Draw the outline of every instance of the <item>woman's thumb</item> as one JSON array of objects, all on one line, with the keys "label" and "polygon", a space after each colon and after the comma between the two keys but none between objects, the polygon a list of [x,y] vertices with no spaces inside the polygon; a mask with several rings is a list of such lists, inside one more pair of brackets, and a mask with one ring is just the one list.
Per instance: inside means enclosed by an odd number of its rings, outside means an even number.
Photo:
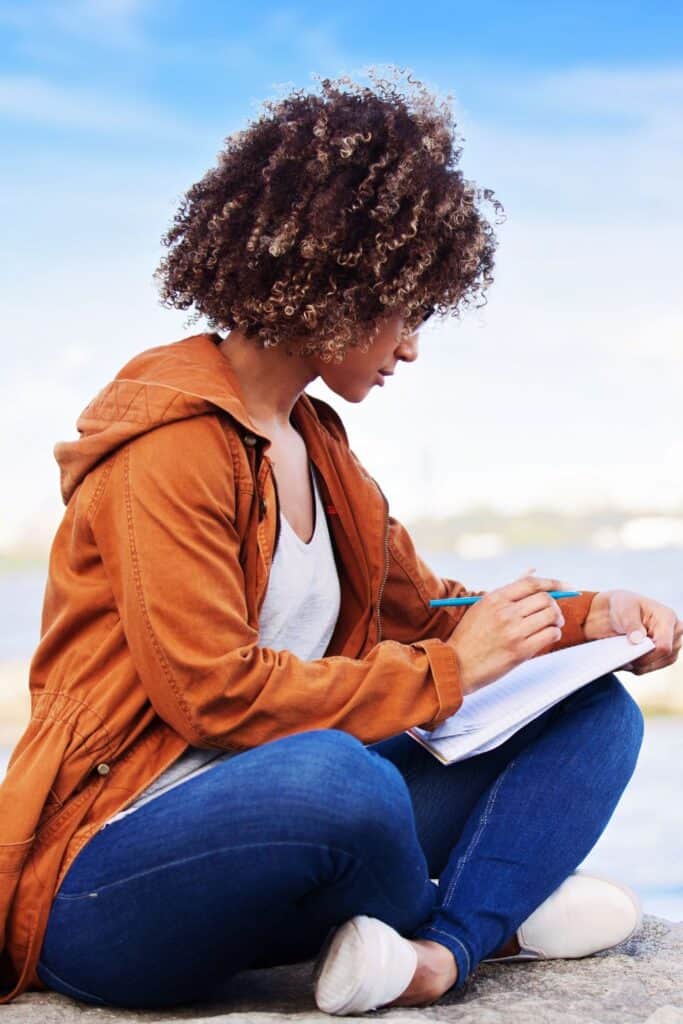
[{"label": "woman's thumb", "polygon": [[630,624],[626,631],[627,632],[629,641],[635,644],[639,643],[646,638],[647,632],[645,628],[639,620],[636,620]]}]

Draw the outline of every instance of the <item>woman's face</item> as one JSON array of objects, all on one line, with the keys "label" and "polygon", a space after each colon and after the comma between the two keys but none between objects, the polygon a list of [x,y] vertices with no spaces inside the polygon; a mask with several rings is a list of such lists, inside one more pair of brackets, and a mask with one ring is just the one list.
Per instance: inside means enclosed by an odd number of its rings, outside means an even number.
[{"label": "woman's face", "polygon": [[325,363],[319,360],[319,374],[330,389],[349,402],[358,403],[365,398],[373,386],[383,387],[386,377],[392,375],[399,361],[413,362],[418,356],[418,335],[417,331],[401,341],[401,332],[404,322],[402,316],[394,315],[383,319],[381,328],[369,349],[365,352],[358,348],[348,349],[342,363]]}]

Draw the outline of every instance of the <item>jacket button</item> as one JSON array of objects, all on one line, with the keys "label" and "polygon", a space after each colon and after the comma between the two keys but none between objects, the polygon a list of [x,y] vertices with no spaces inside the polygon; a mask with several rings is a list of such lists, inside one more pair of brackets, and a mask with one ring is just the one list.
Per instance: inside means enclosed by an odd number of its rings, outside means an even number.
[{"label": "jacket button", "polygon": [[243,441],[246,446],[250,447],[254,447],[257,445],[258,441],[257,437],[252,434],[245,434],[243,437]]},{"label": "jacket button", "polygon": [[100,775],[105,776],[109,774],[110,770],[110,766],[106,763],[100,763],[97,767],[97,771]]}]

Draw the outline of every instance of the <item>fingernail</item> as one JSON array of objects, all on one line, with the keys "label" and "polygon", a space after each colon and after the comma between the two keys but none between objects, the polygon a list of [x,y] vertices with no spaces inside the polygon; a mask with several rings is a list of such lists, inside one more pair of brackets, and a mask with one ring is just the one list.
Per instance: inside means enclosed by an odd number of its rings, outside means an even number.
[{"label": "fingernail", "polygon": [[639,643],[645,638],[645,634],[641,630],[637,630],[629,633],[629,640],[634,643]]}]

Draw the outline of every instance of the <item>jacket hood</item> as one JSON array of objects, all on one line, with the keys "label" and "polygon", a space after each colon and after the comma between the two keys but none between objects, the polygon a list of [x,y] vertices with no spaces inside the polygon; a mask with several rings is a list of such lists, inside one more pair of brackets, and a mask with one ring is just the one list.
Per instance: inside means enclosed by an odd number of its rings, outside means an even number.
[{"label": "jacket hood", "polygon": [[96,463],[130,440],[163,424],[219,410],[226,412],[251,432],[262,437],[262,433],[251,422],[242,400],[237,379],[230,365],[217,347],[222,337],[215,333],[202,333],[169,344],[151,348],[133,357],[84,409],[76,423],[80,437],[76,440],[56,443],[54,454],[60,468],[60,488],[65,505],[84,477]]}]

